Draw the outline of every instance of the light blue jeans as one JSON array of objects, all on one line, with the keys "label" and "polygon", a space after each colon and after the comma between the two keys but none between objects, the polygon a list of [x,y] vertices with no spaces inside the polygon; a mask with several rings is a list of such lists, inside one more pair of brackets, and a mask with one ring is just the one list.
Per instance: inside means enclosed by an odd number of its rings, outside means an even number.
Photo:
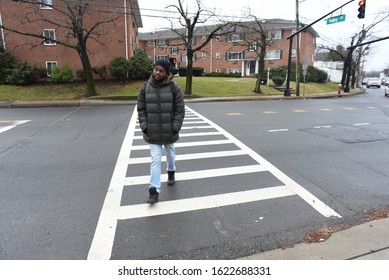
[{"label": "light blue jeans", "polygon": [[162,150],[162,146],[164,146],[166,155],[167,167],[167,171],[176,171],[175,162],[175,149],[174,144],[150,144],[151,163],[150,166],[150,187],[155,187],[160,194],[161,186],[161,170]]}]

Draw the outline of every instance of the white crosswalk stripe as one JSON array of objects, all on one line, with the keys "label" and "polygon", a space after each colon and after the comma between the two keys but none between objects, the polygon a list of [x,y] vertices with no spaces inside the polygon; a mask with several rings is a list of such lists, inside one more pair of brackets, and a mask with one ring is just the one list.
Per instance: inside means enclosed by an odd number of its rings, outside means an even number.
[{"label": "white crosswalk stripe", "polygon": [[[139,218],[208,209],[270,199],[275,199],[287,196],[297,196],[310,205],[323,216],[328,217],[341,217],[341,216],[254,151],[219,126],[186,106],[186,117],[179,137],[190,141],[174,143],[176,148],[186,147],[202,149],[201,146],[208,150],[198,153],[180,153],[176,155],[176,162],[187,161],[190,167],[190,160],[215,159],[214,163],[224,162],[235,157],[244,157],[248,159],[246,165],[212,168],[201,170],[193,170],[175,173],[177,182],[233,176],[247,174],[255,174],[263,172],[271,173],[282,184],[277,186],[261,187],[257,186],[241,186],[242,191],[229,192],[189,198],[161,201],[151,207],[150,205],[143,203],[128,205],[121,205],[121,198],[124,188],[136,188],[141,185],[147,185],[149,181],[149,175],[127,175],[127,170],[131,170],[131,166],[150,163],[150,157],[144,156],[137,157],[132,155],[132,150],[141,152],[149,149],[149,145],[141,143],[142,136],[137,122],[136,107],[130,122],[106,197],[88,256],[88,259],[106,259],[110,258],[118,221]],[[221,138],[213,140],[203,140],[209,136]],[[212,151],[212,147],[222,147],[221,151]],[[163,174],[161,178],[163,182],[167,180],[167,175]],[[139,144],[133,143],[137,139]],[[166,157],[163,157],[162,161],[166,161]],[[201,124],[194,127],[193,124]],[[220,145],[229,145],[225,147]]]}]

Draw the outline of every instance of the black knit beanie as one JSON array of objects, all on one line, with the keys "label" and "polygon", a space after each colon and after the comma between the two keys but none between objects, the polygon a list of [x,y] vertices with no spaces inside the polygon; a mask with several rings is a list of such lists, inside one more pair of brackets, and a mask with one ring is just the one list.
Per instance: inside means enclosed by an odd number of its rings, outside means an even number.
[{"label": "black knit beanie", "polygon": [[165,60],[158,60],[155,64],[155,66],[159,65],[159,66],[163,67],[166,72],[167,76],[168,74],[169,76],[170,70],[171,65],[169,61]]}]

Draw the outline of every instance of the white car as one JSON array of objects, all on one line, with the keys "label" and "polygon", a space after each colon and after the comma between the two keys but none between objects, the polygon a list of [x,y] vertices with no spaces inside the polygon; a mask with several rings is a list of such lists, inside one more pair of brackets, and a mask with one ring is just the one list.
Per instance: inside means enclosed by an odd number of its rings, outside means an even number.
[{"label": "white car", "polygon": [[370,78],[368,79],[366,84],[367,88],[370,88],[371,86],[375,86],[379,88],[381,87],[381,79],[377,78]]},{"label": "white car", "polygon": [[389,87],[386,87],[385,90],[385,96],[389,96]]}]

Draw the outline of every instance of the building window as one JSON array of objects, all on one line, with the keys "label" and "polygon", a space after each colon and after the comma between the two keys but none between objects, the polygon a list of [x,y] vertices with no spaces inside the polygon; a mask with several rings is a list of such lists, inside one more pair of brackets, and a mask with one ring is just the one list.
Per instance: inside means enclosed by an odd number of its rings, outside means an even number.
[{"label": "building window", "polygon": [[237,73],[241,73],[241,69],[239,68],[235,68],[237,69],[227,69],[227,73],[230,74]]},{"label": "building window", "polygon": [[206,53],[204,51],[202,54],[202,59],[205,60],[206,58]]},{"label": "building window", "polygon": [[216,52],[216,56],[215,54],[216,59],[220,59],[221,57],[221,53],[220,52]]},{"label": "building window", "polygon": [[296,49],[292,50],[291,57],[296,57],[296,50],[294,50]]},{"label": "building window", "polygon": [[267,39],[282,39],[282,30],[274,30],[272,31],[267,31],[267,34],[266,35]]},{"label": "building window", "polygon": [[216,73],[220,73],[220,69],[216,69]]},{"label": "building window", "polygon": [[187,55],[186,54],[182,54],[181,57],[181,62],[187,62]]},{"label": "building window", "polygon": [[258,43],[256,42],[250,42],[249,45],[248,50],[251,51],[257,51],[258,49]]},{"label": "building window", "polygon": [[202,42],[205,42],[207,38],[206,36],[202,36]]},{"label": "building window", "polygon": [[51,77],[51,75],[53,68],[57,67],[58,65],[57,61],[46,61],[46,72],[48,77]]},{"label": "building window", "polygon": [[40,4],[41,2],[40,7],[42,9],[52,9],[52,0],[40,0]]},{"label": "building window", "polygon": [[158,55],[157,54],[156,59],[155,61],[162,60],[167,60],[168,62],[169,58],[167,55]]},{"label": "building window", "polygon": [[242,52],[227,52],[227,60],[240,60],[244,58],[244,53]]},{"label": "building window", "polygon": [[178,53],[178,47],[172,47],[171,50],[171,54],[173,55],[177,55]]},{"label": "building window", "polygon": [[282,57],[282,51],[280,50],[270,50],[266,51],[265,59],[268,60],[281,59]]},{"label": "building window", "polygon": [[239,42],[244,40],[244,34],[228,34],[228,36],[227,41],[230,42]]},{"label": "building window", "polygon": [[55,30],[53,29],[44,29],[43,31],[43,35],[45,38],[49,38],[44,41],[44,45],[56,45],[55,38]]},{"label": "building window", "polygon": [[164,47],[168,45],[169,44],[169,40],[165,39],[167,40],[157,40],[156,42],[156,46],[159,47]]},{"label": "building window", "polygon": [[220,36],[218,36],[220,35],[216,36],[216,41],[220,41]]}]

